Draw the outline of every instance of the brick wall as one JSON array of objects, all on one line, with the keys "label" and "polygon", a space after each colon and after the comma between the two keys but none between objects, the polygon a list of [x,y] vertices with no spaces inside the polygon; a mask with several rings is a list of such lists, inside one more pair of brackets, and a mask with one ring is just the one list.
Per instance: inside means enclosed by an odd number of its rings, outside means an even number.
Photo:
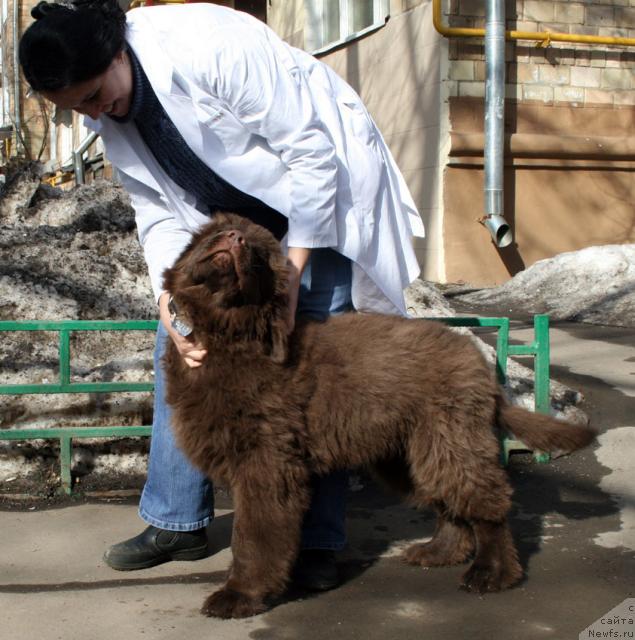
[{"label": "brick wall", "polygon": [[[547,104],[567,103],[580,106],[597,104],[620,106],[635,106],[635,48],[561,43],[553,43],[547,47],[539,47],[531,41],[515,41],[506,44],[507,98],[525,101],[537,101]],[[508,0],[506,7],[507,29],[522,31],[548,31],[564,33],[635,38],[635,0],[602,0],[571,2],[567,0]],[[484,96],[485,65],[483,39],[452,38],[449,47],[449,96],[480,97]],[[450,26],[465,27],[485,27],[485,0],[447,0],[445,4],[445,20]]]}]

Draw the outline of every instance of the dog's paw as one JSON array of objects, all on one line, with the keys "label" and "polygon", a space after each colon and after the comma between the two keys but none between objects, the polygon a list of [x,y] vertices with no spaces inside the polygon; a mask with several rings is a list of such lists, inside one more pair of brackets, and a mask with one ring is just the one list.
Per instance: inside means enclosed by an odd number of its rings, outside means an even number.
[{"label": "dog's paw", "polygon": [[470,557],[470,549],[450,548],[446,545],[437,544],[433,539],[431,542],[420,544],[414,544],[408,547],[403,553],[402,558],[408,564],[416,566],[429,567],[435,567],[452,566],[464,563]]},{"label": "dog's paw", "polygon": [[505,570],[497,570],[493,566],[473,564],[466,572],[463,576],[460,587],[466,591],[478,593],[496,592],[510,587],[517,583],[522,577],[522,570],[519,565]]},{"label": "dog's paw", "polygon": [[460,587],[466,591],[478,593],[495,592],[501,590],[501,582],[499,572],[494,571],[493,567],[487,566],[480,566],[472,565],[463,576]]},{"label": "dog's paw", "polygon": [[210,595],[206,600],[201,609],[201,613],[208,617],[227,618],[242,618],[254,616],[265,611],[266,607],[261,600],[252,598],[240,592],[225,588],[223,588]]}]

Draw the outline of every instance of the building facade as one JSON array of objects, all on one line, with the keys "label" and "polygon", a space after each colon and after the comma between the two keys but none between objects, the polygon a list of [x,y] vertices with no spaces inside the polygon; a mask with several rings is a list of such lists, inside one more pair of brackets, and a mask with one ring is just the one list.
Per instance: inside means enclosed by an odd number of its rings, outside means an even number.
[{"label": "building facade", "polygon": [[[437,27],[473,30],[484,26],[486,0],[229,0],[221,3],[249,12],[266,21],[285,41],[314,53],[357,89],[383,134],[404,175],[427,227],[427,237],[415,245],[425,278],[441,282],[465,281],[477,285],[497,285],[540,259],[594,245],[635,242],[635,0],[556,1],[536,0],[506,0],[506,29],[518,32],[554,33],[626,39],[620,47],[604,43],[542,42],[509,39],[506,46],[504,213],[515,238],[509,247],[498,248],[480,221],[484,213],[483,180],[485,53],[483,38],[470,35],[442,35],[432,20],[437,10]],[[21,143],[15,136],[15,104],[12,91],[11,9],[18,6],[20,30],[28,23],[32,1],[0,0],[4,5],[2,32],[3,130],[14,128],[11,150],[4,143],[3,154],[21,152],[50,162],[50,168],[68,167],[71,156],[86,134],[78,118],[66,113],[54,113],[36,96],[27,96],[22,85],[18,101]],[[101,171],[99,142],[88,151],[96,170]]]}]

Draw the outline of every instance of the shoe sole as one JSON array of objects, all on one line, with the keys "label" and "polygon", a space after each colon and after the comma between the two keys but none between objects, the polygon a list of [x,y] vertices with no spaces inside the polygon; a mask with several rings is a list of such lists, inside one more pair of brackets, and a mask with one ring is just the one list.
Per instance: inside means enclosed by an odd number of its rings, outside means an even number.
[{"label": "shoe sole", "polygon": [[194,561],[202,559],[208,556],[207,544],[205,547],[176,551],[152,558],[142,562],[134,563],[118,562],[104,555],[103,559],[106,564],[111,568],[118,571],[131,571],[149,568],[171,561]]}]

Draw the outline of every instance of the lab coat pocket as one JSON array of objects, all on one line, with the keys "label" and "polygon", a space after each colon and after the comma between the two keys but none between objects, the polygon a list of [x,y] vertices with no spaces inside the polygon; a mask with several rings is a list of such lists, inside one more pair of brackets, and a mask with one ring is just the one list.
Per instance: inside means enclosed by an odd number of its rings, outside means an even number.
[{"label": "lab coat pocket", "polygon": [[239,123],[233,114],[226,107],[215,104],[203,104],[199,101],[197,105],[197,114],[199,125],[206,133],[211,134],[222,144],[223,153],[227,156],[240,156],[248,149],[251,143],[251,136],[244,126]]}]

